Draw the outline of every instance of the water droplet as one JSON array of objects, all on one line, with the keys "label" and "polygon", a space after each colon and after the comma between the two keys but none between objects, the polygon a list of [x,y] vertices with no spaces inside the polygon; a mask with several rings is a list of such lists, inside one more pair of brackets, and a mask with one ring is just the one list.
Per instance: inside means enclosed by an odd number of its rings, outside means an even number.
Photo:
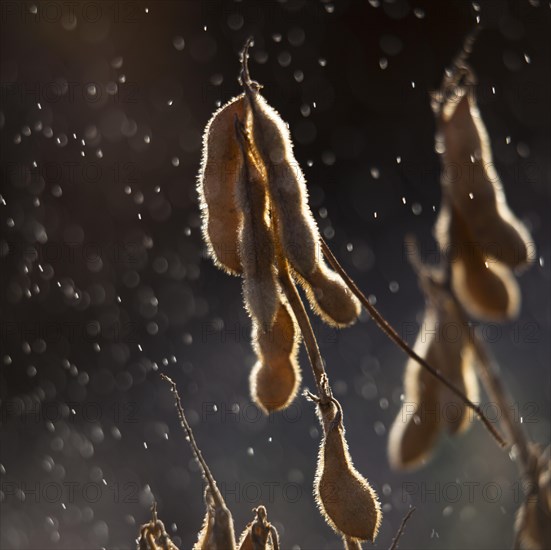
[{"label": "water droplet", "polygon": [[172,40],[173,45],[176,50],[181,51],[185,48],[185,41],[183,37],[178,35],[179,36],[174,36],[173,41]]}]

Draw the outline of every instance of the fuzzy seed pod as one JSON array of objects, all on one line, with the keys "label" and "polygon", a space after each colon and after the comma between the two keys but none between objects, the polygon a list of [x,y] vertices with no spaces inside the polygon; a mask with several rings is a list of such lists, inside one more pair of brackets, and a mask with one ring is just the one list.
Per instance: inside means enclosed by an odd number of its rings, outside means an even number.
[{"label": "fuzzy seed pod", "polygon": [[[469,415],[464,403],[448,388],[411,358],[407,364],[404,377],[405,399],[400,411],[390,431],[388,443],[389,460],[394,469],[413,469],[426,461],[434,449],[441,432],[445,429],[451,434],[462,432],[469,426]],[[429,364],[436,368],[457,388],[472,401],[478,401],[478,383],[474,369],[473,354],[468,338],[467,327],[462,326],[452,301],[448,299],[435,305],[429,305],[414,348],[417,353],[426,359]]]},{"label": "fuzzy seed pod", "polygon": [[278,306],[278,286],[275,267],[275,247],[267,209],[266,172],[256,154],[255,147],[243,129],[240,126],[237,130],[237,138],[241,147],[244,160],[244,176],[237,188],[237,203],[242,213],[242,222],[239,233],[239,255],[243,271],[243,292],[245,304],[251,317],[264,332],[271,329]]},{"label": "fuzzy seed pod", "polygon": [[268,413],[286,408],[294,399],[300,386],[301,378],[300,369],[296,358],[300,337],[294,318],[287,305],[280,302],[276,316],[271,330],[266,333],[261,330],[254,323],[253,332],[253,341],[258,360],[252,370],[250,377],[251,398],[264,412]]},{"label": "fuzzy seed pod", "polygon": [[434,103],[438,119],[438,140],[443,156],[443,168],[442,185],[450,197],[454,206],[469,223],[471,231],[485,254],[512,268],[520,267],[532,261],[535,256],[531,237],[527,229],[508,207],[500,179],[494,167],[489,137],[477,106],[474,85],[476,81],[472,69],[463,61],[458,68],[463,78],[462,83],[452,82],[446,77],[442,90],[452,96],[443,104]]},{"label": "fuzzy seed pod", "polygon": [[251,107],[254,140],[258,147],[259,153],[267,169],[270,191],[274,209],[278,219],[278,228],[280,243],[286,256],[295,270],[304,276],[313,272],[319,260],[319,235],[316,223],[308,205],[306,183],[300,167],[293,154],[291,137],[287,126],[280,116],[256,90],[247,89],[247,99]]},{"label": "fuzzy seed pod", "polygon": [[342,409],[337,400],[333,399],[328,405],[318,404],[318,414],[324,429],[324,436],[319,453],[314,490],[317,504],[326,521],[338,534],[351,540],[364,541],[375,541],[382,517],[377,495],[366,479],[362,477],[354,467],[348,451],[342,417]]},{"label": "fuzzy seed pod", "polygon": [[240,539],[238,546],[239,550],[279,550],[279,539],[277,531],[270,523],[267,518],[267,512],[263,505],[253,510],[256,514],[255,520],[248,524]]},{"label": "fuzzy seed pod", "polygon": [[436,227],[436,235],[441,247],[450,253],[452,284],[454,292],[469,314],[477,318],[485,320],[501,321],[517,317],[520,306],[520,292],[515,278],[510,268],[494,259],[485,257],[470,229],[469,223],[455,207],[443,205]]},{"label": "fuzzy seed pod", "polygon": [[204,500],[207,510],[203,525],[193,550],[235,550],[235,539],[232,515],[223,502],[218,502],[213,496],[210,487],[205,488]]},{"label": "fuzzy seed pod", "polygon": [[305,291],[312,310],[317,314],[328,324],[337,327],[345,327],[355,323],[361,311],[361,304],[336,273],[325,266],[324,262],[319,262],[314,271],[305,278],[297,273],[296,277]]},{"label": "fuzzy seed pod", "polygon": [[198,181],[198,191],[202,216],[203,237],[208,247],[210,255],[217,266],[231,274],[236,275],[241,273],[241,265],[238,252],[238,232],[242,217],[236,206],[235,199],[236,189],[243,176],[243,158],[234,131],[235,118],[243,119],[245,115],[245,105],[244,96],[240,95],[230,101],[214,113],[206,127],[203,138],[203,154],[200,174]]}]

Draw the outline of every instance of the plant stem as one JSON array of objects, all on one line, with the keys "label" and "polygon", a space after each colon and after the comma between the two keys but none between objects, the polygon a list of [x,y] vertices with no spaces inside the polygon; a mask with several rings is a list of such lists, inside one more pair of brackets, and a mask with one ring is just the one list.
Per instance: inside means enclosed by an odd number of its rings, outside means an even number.
[{"label": "plant stem", "polygon": [[470,400],[465,394],[449,381],[439,370],[434,368],[423,358],[416,353],[399,335],[396,331],[370,302],[340,264],[333,254],[326,242],[321,238],[322,251],[331,266],[341,277],[350,290],[360,301],[382,331],[397,345],[408,355],[428,371],[449,389],[468,407],[475,412],[483,424],[499,445],[502,448],[508,445],[490,421],[484,414],[481,408]]},{"label": "plant stem", "polygon": [[327,376],[317,341],[311,325],[310,321],[295,285],[291,279],[286,260],[280,256],[278,263],[280,281],[285,295],[294,314],[297,320],[312,369],[319,396],[322,403],[327,403],[331,397],[327,382]]},{"label": "plant stem", "polygon": [[392,542],[391,546],[388,550],[397,550],[399,540],[402,535],[405,528],[406,524],[417,508],[412,507],[404,517],[401,522],[399,529]]},{"label": "plant stem", "polygon": [[[497,405],[500,412],[500,420],[512,444],[514,444],[518,453],[519,461],[519,468],[523,476],[530,477],[530,473],[533,469],[533,454],[530,449],[529,441],[524,431],[518,422],[513,418],[510,405],[513,400],[499,376],[499,368],[490,351],[475,331],[469,331],[469,338],[477,358],[476,363],[480,377],[488,395]],[[461,305],[453,294],[451,294],[460,313],[463,322],[468,327],[468,319]]]},{"label": "plant stem", "polygon": [[185,416],[183,408],[176,384],[172,379],[161,372],[160,377],[171,385],[171,390],[174,396],[180,422],[186,433],[196,459],[201,469],[211,491],[213,499],[215,500],[218,505],[224,508],[226,507],[223,497],[218,488],[215,480],[206,462],[203,457],[194,437],[192,430]]}]

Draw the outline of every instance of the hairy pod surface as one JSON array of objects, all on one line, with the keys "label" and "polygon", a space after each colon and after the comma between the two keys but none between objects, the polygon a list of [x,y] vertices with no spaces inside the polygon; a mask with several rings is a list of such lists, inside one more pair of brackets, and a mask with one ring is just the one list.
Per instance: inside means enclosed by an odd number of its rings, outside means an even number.
[{"label": "hairy pod surface", "polygon": [[252,400],[266,413],[284,409],[293,401],[300,386],[301,380],[301,374],[297,359],[298,346],[300,342],[300,334],[293,315],[286,304],[280,301],[275,319],[270,331],[264,332],[255,324],[253,328],[253,341],[258,360],[251,372],[250,379],[250,385]]},{"label": "hairy pod surface", "polygon": [[[451,434],[462,432],[469,426],[469,415],[464,403],[448,388],[411,358],[407,363],[404,376],[405,398],[400,411],[389,433],[388,452],[391,466],[396,469],[413,469],[423,464],[431,455],[443,430],[447,430]],[[414,349],[421,356],[437,369],[457,388],[472,401],[478,401],[478,385],[473,362],[473,353],[466,333],[467,327],[462,326],[451,299],[428,307]]]},{"label": "hairy pod surface", "polygon": [[242,222],[239,233],[239,255],[243,271],[243,293],[245,304],[251,317],[261,330],[268,331],[272,325],[277,311],[279,288],[275,266],[275,247],[272,231],[269,224],[266,179],[265,169],[255,153],[254,145],[245,132],[237,130],[239,142],[242,149],[244,161],[244,176],[237,190],[237,202],[242,213]]},{"label": "hairy pod surface", "polygon": [[324,437],[320,447],[314,490],[317,504],[327,523],[340,535],[359,541],[373,541],[377,535],[382,516],[377,495],[366,479],[354,468],[345,438],[341,407],[335,399],[327,405],[318,405],[318,413],[324,429]]},{"label": "hairy pod surface", "polygon": [[237,187],[243,176],[243,157],[236,139],[234,127],[236,117],[243,119],[245,115],[245,102],[243,94],[230,101],[215,112],[206,126],[203,138],[202,162],[198,182],[198,191],[202,216],[202,226],[203,236],[213,260],[218,267],[233,275],[241,274],[241,266],[238,250],[238,233],[241,220],[241,216],[235,201]]},{"label": "hairy pod surface", "polygon": [[228,508],[222,503],[218,502],[213,498],[209,486],[205,490],[204,498],[207,510],[203,525],[198,537],[198,540],[192,550],[235,550],[235,538],[232,515]]},{"label": "hairy pod surface", "polygon": [[[439,110],[438,123],[444,163],[442,185],[448,192],[455,207],[468,222],[472,232],[483,249],[494,259],[514,268],[523,266],[532,261],[535,256],[530,235],[527,229],[513,213],[508,206],[501,182],[493,163],[490,141],[476,102],[474,85],[466,86],[457,84],[451,97]],[[474,76],[470,67],[466,64],[462,69],[467,76],[468,80],[474,83]]]},{"label": "hairy pod surface", "polygon": [[288,127],[279,115],[257,91],[248,90],[247,98],[250,103],[253,117],[253,130],[254,140],[268,172],[268,179],[273,208],[278,219],[278,230],[280,242],[286,256],[295,270],[304,276],[313,272],[318,262],[319,248],[319,235],[317,226],[308,204],[306,183],[299,165],[294,156],[291,138]]},{"label": "hairy pod surface", "polygon": [[512,319],[518,315],[521,299],[518,284],[510,268],[494,259],[485,256],[476,239],[470,229],[470,224],[454,206],[443,205],[436,226],[436,235],[442,249],[447,250],[451,253],[449,259],[451,264],[452,286],[455,294],[470,315],[482,320],[501,321]]},{"label": "hairy pod surface", "polygon": [[352,294],[339,275],[325,266],[322,259],[312,273],[307,276],[298,275],[296,278],[304,289],[312,310],[328,324],[337,327],[348,327],[356,321],[361,311],[361,305],[357,298]]}]

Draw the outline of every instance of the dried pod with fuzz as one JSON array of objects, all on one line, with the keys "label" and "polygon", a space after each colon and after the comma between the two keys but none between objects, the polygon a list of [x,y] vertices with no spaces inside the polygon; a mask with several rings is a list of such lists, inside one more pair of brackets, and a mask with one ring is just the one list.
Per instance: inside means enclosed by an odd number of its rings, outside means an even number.
[{"label": "dried pod with fuzz", "polygon": [[161,378],[169,383],[174,397],[180,423],[185,431],[193,453],[207,485],[204,496],[206,507],[206,514],[204,522],[193,550],[235,550],[235,538],[232,514],[228,508],[212,474],[202,455],[190,426],[186,418],[177,389],[175,382],[162,373]]},{"label": "dried pod with fuzz", "polygon": [[445,198],[434,230],[440,247],[448,253],[451,271],[451,282],[454,293],[471,316],[484,320],[501,321],[515,318],[518,314],[521,300],[518,284],[510,268],[494,259],[484,255],[480,245],[470,227],[470,222]]},{"label": "dried pod with fuzz", "polygon": [[[468,411],[463,401],[446,386],[432,376],[415,361],[409,359],[404,375],[405,397],[400,411],[389,433],[388,448],[389,459],[392,467],[396,469],[412,469],[424,463],[432,453],[443,430],[447,430],[451,434],[460,433],[470,425]],[[468,338],[467,327],[463,326],[456,305],[443,289],[426,277],[420,275],[421,281],[427,300],[427,308],[414,349],[432,365],[438,369],[449,381],[472,401],[478,401],[478,384],[474,368],[474,354]]]},{"label": "dried pod with fuzz", "polygon": [[352,541],[372,541],[376,538],[382,517],[379,501],[375,492],[368,482],[354,467],[348,451],[342,415],[342,409],[338,401],[333,398],[326,404],[313,396],[309,396],[318,402],[317,412],[324,431],[324,436],[320,447],[314,489],[317,504],[326,521],[337,534]]},{"label": "dried pod with fuzz", "polygon": [[147,523],[140,527],[140,534],[137,540],[137,550],[180,550],[172,541],[167,533],[163,522],[158,518],[157,514],[156,503],[154,503],[152,507],[152,519]]},{"label": "dried pod with fuzz", "polygon": [[253,326],[253,341],[258,360],[252,370],[250,377],[251,396],[254,402],[266,413],[284,409],[293,401],[300,386],[301,374],[297,359],[298,346],[300,342],[300,334],[293,315],[289,309],[288,305],[280,301],[273,325],[269,331],[265,332],[258,327],[256,322]]},{"label": "dried pod with fuzz", "polygon": [[508,207],[502,184],[494,166],[489,137],[477,106],[475,91],[476,79],[470,66],[462,59],[457,59],[453,70],[446,74],[440,92],[433,96],[433,106],[437,119],[437,150],[441,152],[443,165],[442,186],[461,216],[469,222],[469,228],[486,255],[512,268],[522,267],[534,260],[535,252],[529,232]]},{"label": "dried pod with fuzz", "polygon": [[307,278],[295,273],[295,276],[305,291],[312,310],[317,314],[329,325],[339,327],[347,327],[356,321],[361,311],[361,306],[359,301],[350,291],[340,276],[327,267],[323,262],[319,262],[314,271]]},{"label": "dried pod with fuzz", "polygon": [[277,311],[279,291],[275,266],[275,246],[269,219],[265,169],[255,153],[255,148],[241,123],[237,122],[235,127],[236,137],[242,152],[244,162],[243,177],[237,188],[236,200],[242,215],[242,222],[239,232],[239,255],[243,271],[243,293],[245,303],[251,317],[258,327],[265,332],[270,330]]},{"label": "dried pod with fuzz", "polygon": [[276,110],[272,108],[259,92],[260,86],[250,79],[247,66],[248,44],[242,54],[242,73],[241,78],[251,115],[251,133],[263,163],[266,168],[270,194],[272,214],[281,250],[301,283],[305,288],[314,311],[330,324],[336,326],[348,326],[356,320],[360,312],[360,303],[346,287],[339,276],[327,267],[320,252],[320,235],[314,218],[309,206],[306,182],[298,162],[294,156],[292,141],[288,127]]},{"label": "dried pod with fuzz", "polygon": [[295,270],[304,276],[311,274],[315,269],[319,259],[319,236],[317,226],[309,207],[305,180],[299,165],[293,155],[291,137],[287,126],[279,115],[258,92],[258,87],[249,82],[245,82],[246,95],[252,114],[252,133],[260,155],[267,169],[270,192],[274,214],[278,220],[278,236],[285,255]]},{"label": "dried pod with fuzz", "polygon": [[239,550],[279,550],[279,538],[278,533],[274,526],[268,521],[265,506],[260,506],[253,510],[256,515],[254,520],[248,524],[245,530],[241,536],[238,545]]},{"label": "dried pod with fuzz", "polygon": [[241,95],[230,101],[214,113],[206,127],[203,138],[203,152],[201,168],[198,181],[198,191],[202,216],[203,237],[208,247],[210,255],[217,266],[229,273],[236,275],[241,273],[241,265],[238,250],[238,233],[241,222],[241,215],[237,207],[235,197],[237,188],[243,176],[243,157],[236,139],[234,130],[235,118],[243,119],[245,115],[245,97]]}]

